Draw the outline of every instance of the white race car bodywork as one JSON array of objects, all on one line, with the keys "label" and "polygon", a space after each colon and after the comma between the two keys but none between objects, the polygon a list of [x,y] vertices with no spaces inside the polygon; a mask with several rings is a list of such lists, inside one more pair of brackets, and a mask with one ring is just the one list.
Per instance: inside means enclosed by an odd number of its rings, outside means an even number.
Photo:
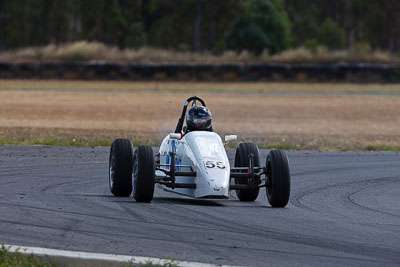
[{"label": "white race car bodywork", "polygon": [[[271,150],[266,159],[265,168],[260,163],[260,154],[257,145],[253,143],[239,143],[235,153],[235,166],[231,168],[221,137],[213,131],[211,123],[211,113],[207,110],[205,101],[199,97],[193,96],[188,98],[185,102],[175,130],[164,138],[158,153],[154,156],[152,146],[138,146],[134,151],[131,139],[115,139],[110,149],[109,168],[109,184],[111,193],[116,196],[126,197],[132,194],[136,202],[152,202],[154,194],[154,189],[156,184],[166,191],[195,198],[202,198],[223,199],[229,197],[229,190],[236,190],[236,195],[240,201],[256,201],[260,188],[266,188],[267,199],[272,207],[285,207],[289,201],[290,193],[290,173],[287,155],[284,151],[276,150]],[[226,135],[224,139],[225,144],[237,140],[237,135]],[[200,103],[204,108],[198,108],[196,101]],[[191,109],[187,111],[189,103],[193,103]],[[232,178],[234,183],[229,183]],[[186,126],[184,126],[186,117]]]},{"label": "white race car bodywork", "polygon": [[[159,149],[160,157],[160,168],[168,170],[168,166],[171,162],[171,151],[175,156],[175,171],[193,171],[197,174],[194,176],[176,176],[175,183],[191,184],[195,184],[195,188],[170,188],[162,184],[160,185],[164,190],[196,198],[228,198],[229,194],[230,172],[230,164],[222,141],[220,136],[213,132],[199,131],[189,132],[180,139],[173,139],[169,136],[165,137]],[[156,176],[161,177],[166,175],[163,171],[157,170]]]}]

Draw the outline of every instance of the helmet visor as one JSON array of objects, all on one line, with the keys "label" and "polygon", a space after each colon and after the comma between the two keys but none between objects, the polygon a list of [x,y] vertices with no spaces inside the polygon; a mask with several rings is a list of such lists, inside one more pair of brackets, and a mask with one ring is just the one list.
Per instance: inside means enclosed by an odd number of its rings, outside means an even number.
[{"label": "helmet visor", "polygon": [[196,126],[201,126],[206,125],[208,121],[207,119],[199,118],[195,118],[193,121]]}]

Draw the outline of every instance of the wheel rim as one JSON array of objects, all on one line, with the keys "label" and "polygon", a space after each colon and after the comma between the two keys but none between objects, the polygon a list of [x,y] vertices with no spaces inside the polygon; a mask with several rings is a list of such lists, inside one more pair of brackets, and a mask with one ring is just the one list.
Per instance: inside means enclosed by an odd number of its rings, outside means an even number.
[{"label": "wheel rim", "polygon": [[109,182],[110,188],[113,188],[114,182],[115,165],[115,157],[114,153],[111,153],[111,155],[109,167]]}]

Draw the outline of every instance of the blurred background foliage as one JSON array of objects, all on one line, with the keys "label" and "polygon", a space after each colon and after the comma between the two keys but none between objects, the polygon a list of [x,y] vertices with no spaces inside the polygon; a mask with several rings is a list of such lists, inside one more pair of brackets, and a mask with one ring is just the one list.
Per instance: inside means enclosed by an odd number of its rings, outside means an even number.
[{"label": "blurred background foliage", "polygon": [[81,40],[94,41],[116,46],[121,49],[147,47],[167,49],[184,52],[209,52],[218,55],[230,49],[239,53],[245,50],[258,56],[266,51],[271,55],[293,48],[304,47],[315,53],[322,47],[331,50],[343,50],[364,53],[376,50],[398,53],[400,42],[400,0],[339,0],[333,1],[319,0],[184,0],[53,0],[0,0],[0,50],[9,50],[26,47],[53,44],[57,45]]}]

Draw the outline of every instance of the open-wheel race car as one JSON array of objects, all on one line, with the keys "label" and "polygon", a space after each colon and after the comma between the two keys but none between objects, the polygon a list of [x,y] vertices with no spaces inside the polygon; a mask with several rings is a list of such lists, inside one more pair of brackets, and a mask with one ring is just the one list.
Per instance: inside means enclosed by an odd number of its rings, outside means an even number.
[{"label": "open-wheel race car", "polygon": [[[272,207],[285,207],[289,201],[290,191],[290,174],[288,158],[284,151],[276,150],[271,150],[267,157],[265,166],[261,166],[259,149],[255,143],[240,143],[236,150],[233,168],[230,165],[224,145],[238,138],[234,135],[226,135],[224,143],[218,134],[213,131],[211,124],[211,113],[208,109],[204,100],[195,96],[187,99],[184,104],[181,116],[178,121],[175,132],[167,135],[160,145],[159,153],[154,155],[152,146],[138,146],[135,151],[130,139],[117,139],[113,142],[110,150],[109,167],[109,186],[113,195],[126,197],[132,195],[137,202],[152,202],[156,183],[166,191],[194,198],[223,199],[229,198],[229,190],[236,190],[236,195],[240,201],[256,201],[260,188],[265,187],[268,201]],[[186,112],[190,103],[192,103],[191,108]],[[201,106],[196,105],[199,101]],[[184,125],[186,116],[186,125]]]}]

